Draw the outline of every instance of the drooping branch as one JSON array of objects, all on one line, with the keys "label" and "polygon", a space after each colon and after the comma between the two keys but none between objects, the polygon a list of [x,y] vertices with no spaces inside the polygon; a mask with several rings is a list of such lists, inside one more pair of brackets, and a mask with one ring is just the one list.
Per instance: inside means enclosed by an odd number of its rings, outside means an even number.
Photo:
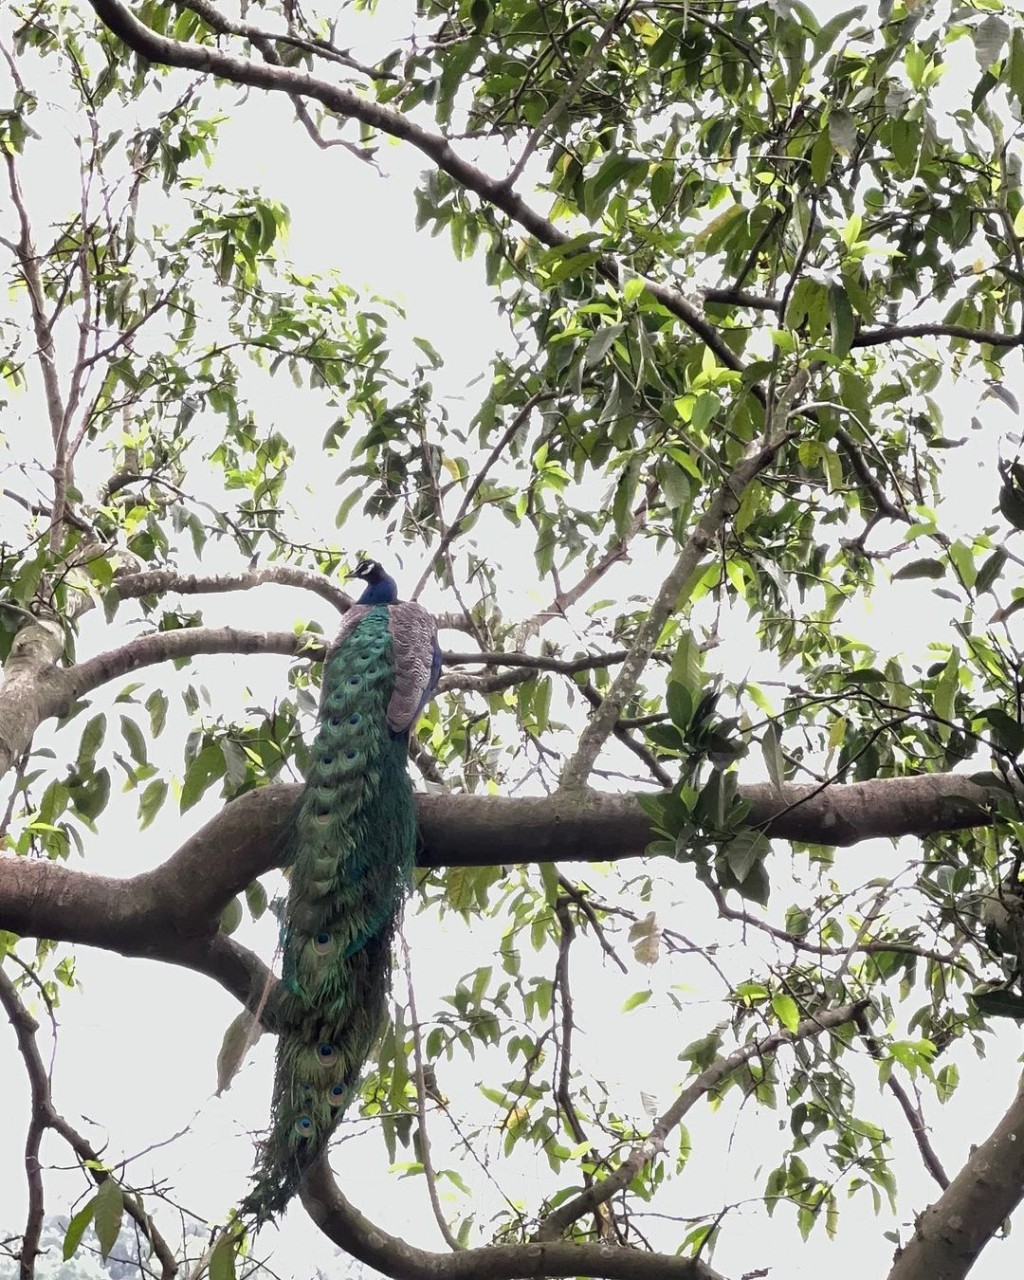
[{"label": "drooping branch", "polygon": [[700,1259],[645,1252],[607,1245],[561,1242],[487,1246],[443,1254],[420,1249],[390,1234],[358,1212],[340,1192],[325,1157],[313,1166],[304,1182],[301,1194],[304,1207],[326,1236],[347,1253],[395,1280],[544,1280],[548,1277],[597,1277],[606,1280],[723,1280],[721,1275]]}]

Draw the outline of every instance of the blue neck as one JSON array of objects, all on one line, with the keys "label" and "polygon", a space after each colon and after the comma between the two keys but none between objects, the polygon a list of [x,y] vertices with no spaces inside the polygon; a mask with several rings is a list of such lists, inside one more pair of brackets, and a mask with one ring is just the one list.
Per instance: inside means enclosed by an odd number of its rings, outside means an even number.
[{"label": "blue neck", "polygon": [[357,603],[368,605],[389,605],[396,602],[398,594],[396,582],[389,576],[384,574],[377,582],[367,583]]}]

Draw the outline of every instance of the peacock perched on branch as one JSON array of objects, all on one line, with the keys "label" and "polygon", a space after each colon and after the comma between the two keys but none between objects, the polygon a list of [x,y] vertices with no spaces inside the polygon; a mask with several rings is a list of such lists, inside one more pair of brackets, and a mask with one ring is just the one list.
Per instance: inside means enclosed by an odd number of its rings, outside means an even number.
[{"label": "peacock perched on branch", "polygon": [[325,662],[318,728],[308,778],[290,825],[286,863],[290,868],[290,889],[282,921],[283,991],[278,1010],[279,1032],[270,1132],[261,1149],[253,1187],[240,1209],[260,1223],[282,1211],[297,1189],[304,1170],[321,1153],[356,1089],[362,1068],[381,1030],[389,991],[392,937],[413,868],[417,829],[412,791],[406,770],[409,732],[435,688],[440,668],[436,623],[420,604],[398,601],[395,581],[374,561],[362,560],[352,574],[367,584],[357,603],[349,610]]}]

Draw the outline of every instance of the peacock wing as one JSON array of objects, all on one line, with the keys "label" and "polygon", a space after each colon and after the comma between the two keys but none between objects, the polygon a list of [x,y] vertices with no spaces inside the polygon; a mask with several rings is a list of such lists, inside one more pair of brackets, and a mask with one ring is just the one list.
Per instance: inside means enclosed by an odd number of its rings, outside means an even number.
[{"label": "peacock wing", "polygon": [[393,733],[402,733],[411,728],[432,693],[440,671],[440,653],[437,641],[437,627],[434,618],[421,606],[412,602],[401,602],[389,607],[389,619],[395,670],[395,683],[386,714],[387,723]]}]

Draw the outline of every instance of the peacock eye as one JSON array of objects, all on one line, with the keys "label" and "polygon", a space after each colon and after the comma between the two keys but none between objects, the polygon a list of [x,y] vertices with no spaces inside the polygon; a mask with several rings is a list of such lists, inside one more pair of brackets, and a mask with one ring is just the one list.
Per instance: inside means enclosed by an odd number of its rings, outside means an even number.
[{"label": "peacock eye", "polygon": [[357,756],[358,752],[354,749],[350,749],[346,751],[346,758],[349,760],[354,760]]},{"label": "peacock eye", "polygon": [[328,722],[331,727],[334,728],[338,728],[341,722],[341,718],[337,715],[333,715],[328,718]]},{"label": "peacock eye", "polygon": [[334,1084],[330,1089],[328,1095],[329,1104],[334,1107],[339,1106],[344,1102],[346,1091],[344,1086],[339,1084]]},{"label": "peacock eye", "polygon": [[301,1116],[296,1121],[294,1127],[294,1132],[299,1136],[304,1138],[309,1137],[313,1134],[314,1128],[312,1120],[307,1116]]},{"label": "peacock eye", "polygon": [[330,823],[331,815],[329,811],[324,810],[319,812],[315,815],[317,821],[322,824]]},{"label": "peacock eye", "polygon": [[324,954],[330,950],[332,941],[331,934],[325,931],[321,931],[315,936],[313,944],[314,950],[317,954]]},{"label": "peacock eye", "polygon": [[321,758],[321,765],[324,767],[330,767],[333,763],[334,757],[330,755],[326,755]]},{"label": "peacock eye", "polygon": [[347,683],[351,686],[358,686],[360,683],[360,677],[354,673],[349,679]]},{"label": "peacock eye", "polygon": [[334,1060],[336,1053],[334,1046],[327,1043],[319,1044],[317,1051],[319,1059],[322,1065],[328,1065]]},{"label": "peacock eye", "polygon": [[349,718],[348,723],[354,726],[359,724],[361,720],[361,715],[357,712],[352,714]]}]

